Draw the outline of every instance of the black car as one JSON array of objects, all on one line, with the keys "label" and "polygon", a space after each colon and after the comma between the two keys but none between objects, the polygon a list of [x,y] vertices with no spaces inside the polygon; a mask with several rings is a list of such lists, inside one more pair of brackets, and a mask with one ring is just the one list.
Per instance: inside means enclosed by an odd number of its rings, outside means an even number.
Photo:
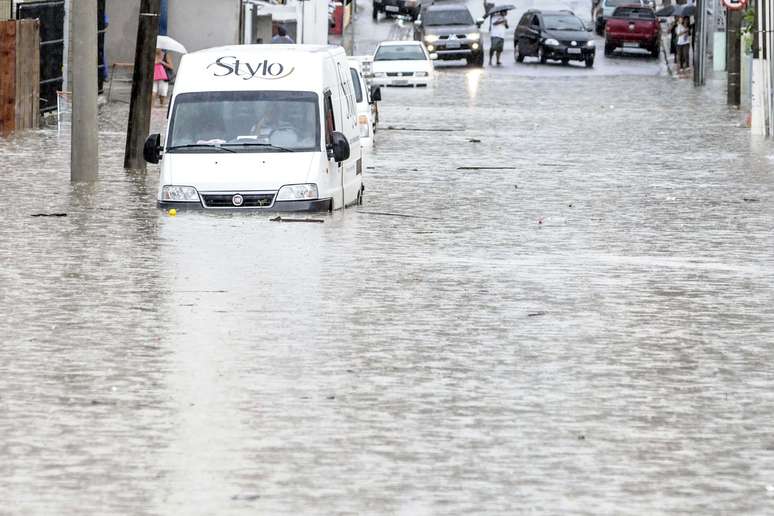
[{"label": "black car", "polygon": [[525,57],[537,57],[542,64],[549,60],[557,60],[565,64],[571,61],[583,61],[587,67],[593,67],[596,51],[595,44],[590,27],[586,27],[582,20],[569,11],[551,11],[529,10],[522,17],[514,33],[514,53],[516,62],[523,62]]},{"label": "black car", "polygon": [[480,27],[484,20],[480,19],[475,21],[467,7],[461,4],[448,4],[446,5],[431,5],[422,10],[420,17],[415,23],[414,38],[423,42],[430,53],[436,55],[439,60],[453,60],[466,59],[468,63],[483,67],[484,61],[484,54]]},{"label": "black car", "polygon": [[410,16],[412,20],[416,20],[419,16],[420,12],[422,8],[423,0],[373,0],[373,6],[372,17],[374,21],[378,19],[379,12],[384,12],[387,16],[394,15],[406,15]]}]

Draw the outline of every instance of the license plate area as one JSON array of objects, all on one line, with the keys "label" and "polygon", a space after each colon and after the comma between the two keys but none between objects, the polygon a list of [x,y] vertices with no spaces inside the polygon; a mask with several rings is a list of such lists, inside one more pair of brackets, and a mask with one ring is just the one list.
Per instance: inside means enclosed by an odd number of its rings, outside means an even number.
[{"label": "license plate area", "polygon": [[572,54],[576,55],[581,54],[581,49],[579,48],[570,48],[566,50],[568,54]]},{"label": "license plate area", "polygon": [[399,12],[399,7],[397,6],[385,6],[385,11],[388,12]]},{"label": "license plate area", "polygon": [[461,44],[459,42],[455,41],[450,41],[446,43],[446,48],[450,50],[455,50],[460,48],[461,46]]},{"label": "license plate area", "polygon": [[631,48],[639,48],[639,46],[640,46],[638,42],[624,42],[623,45],[624,47]]}]

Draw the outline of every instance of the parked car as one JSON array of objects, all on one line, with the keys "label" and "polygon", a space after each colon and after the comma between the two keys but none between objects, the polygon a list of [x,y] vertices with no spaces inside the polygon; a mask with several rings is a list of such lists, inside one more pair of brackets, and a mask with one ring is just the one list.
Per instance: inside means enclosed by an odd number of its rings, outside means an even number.
[{"label": "parked car", "polygon": [[593,67],[596,49],[593,37],[590,33],[591,29],[586,27],[582,20],[569,11],[550,11],[528,10],[521,18],[514,34],[514,53],[516,62],[523,62],[525,57],[537,57],[542,64],[549,60],[560,60],[564,65],[572,61],[583,61],[586,67]]},{"label": "parked car", "polygon": [[620,6],[616,8],[613,14],[607,21],[605,28],[605,46],[604,51],[606,56],[611,55],[616,48],[641,48],[650,52],[653,57],[659,57],[661,34],[659,21],[652,8],[634,4]]},{"label": "parked car", "polygon": [[484,52],[480,28],[484,20],[480,19],[475,21],[468,8],[462,4],[437,4],[430,6],[423,10],[419,18],[415,23],[414,40],[423,41],[429,52],[437,55],[437,59],[448,60],[465,59],[469,65],[484,66]]},{"label": "parked car", "polygon": [[373,84],[373,55],[359,55],[350,57],[350,64],[354,61],[359,62],[359,68],[365,83],[366,90],[370,93],[371,99],[371,109],[372,131],[375,134],[379,120],[379,102],[381,102],[381,91],[379,86]]},{"label": "parked car", "polygon": [[417,41],[387,41],[379,44],[374,54],[373,71],[373,84],[379,86],[427,86],[434,78],[434,69],[430,55],[424,45]]},{"label": "parked car", "polygon": [[381,97],[380,88],[377,86],[370,90],[362,74],[362,61],[354,58],[349,58],[350,71],[355,95],[355,102],[357,107],[358,125],[360,132],[361,149],[370,150],[373,146],[374,127],[375,127],[373,106]]},{"label": "parked car", "polygon": [[603,0],[602,5],[602,10],[595,21],[595,28],[598,35],[604,35],[604,31],[607,20],[613,15],[613,13],[618,6],[631,4],[645,6],[655,7],[655,3],[651,0]]},{"label": "parked car", "polygon": [[419,16],[423,5],[423,0],[373,0],[373,5],[372,16],[373,20],[377,20],[380,12],[384,12],[387,16],[396,15],[406,15],[410,16],[412,20],[416,20]]}]

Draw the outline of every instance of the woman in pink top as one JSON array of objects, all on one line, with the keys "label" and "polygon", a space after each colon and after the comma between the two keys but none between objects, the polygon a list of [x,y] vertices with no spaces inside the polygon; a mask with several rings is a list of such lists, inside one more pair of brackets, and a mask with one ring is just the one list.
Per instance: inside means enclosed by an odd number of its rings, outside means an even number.
[{"label": "woman in pink top", "polygon": [[173,66],[171,62],[169,62],[168,58],[161,49],[157,49],[156,53],[154,71],[154,84],[153,88],[154,102],[156,97],[158,97],[160,101],[160,105],[164,106],[166,98],[168,94],[169,77],[166,69],[172,70]]}]

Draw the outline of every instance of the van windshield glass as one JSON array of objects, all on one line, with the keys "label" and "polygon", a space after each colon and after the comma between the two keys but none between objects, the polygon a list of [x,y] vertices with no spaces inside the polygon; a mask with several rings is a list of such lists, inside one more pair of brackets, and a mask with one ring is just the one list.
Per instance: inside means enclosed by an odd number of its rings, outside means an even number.
[{"label": "van windshield glass", "polygon": [[391,61],[414,60],[425,60],[427,59],[422,49],[419,45],[384,45],[379,47],[374,57],[374,61]]},{"label": "van windshield glass", "polygon": [[212,146],[237,152],[304,152],[321,150],[318,94],[311,92],[245,91],[241,92],[209,92],[180,94],[175,100],[170,123],[170,130],[166,153],[195,153],[212,152]]}]

